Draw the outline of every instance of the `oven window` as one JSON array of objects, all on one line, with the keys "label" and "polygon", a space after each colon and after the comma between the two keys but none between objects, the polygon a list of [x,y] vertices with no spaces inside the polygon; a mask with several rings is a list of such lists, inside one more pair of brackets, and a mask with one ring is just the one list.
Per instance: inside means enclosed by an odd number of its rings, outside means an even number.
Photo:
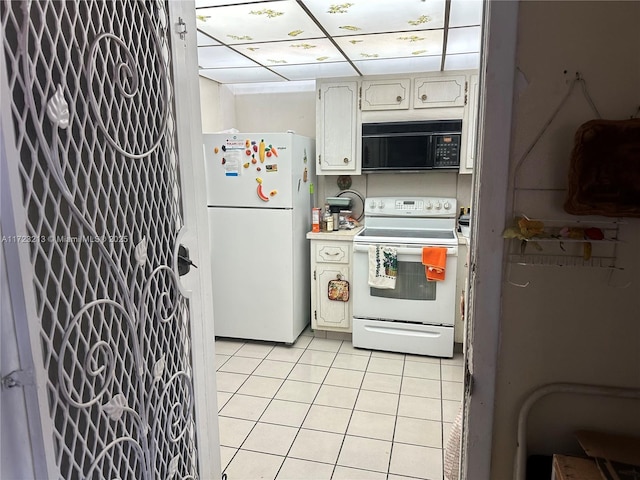
[{"label": "oven window", "polygon": [[425,266],[418,262],[399,262],[398,264],[398,271],[396,279],[396,285],[394,289],[386,289],[370,288],[370,295],[378,297],[427,301],[436,301],[436,289],[437,281],[427,281],[425,271]]}]

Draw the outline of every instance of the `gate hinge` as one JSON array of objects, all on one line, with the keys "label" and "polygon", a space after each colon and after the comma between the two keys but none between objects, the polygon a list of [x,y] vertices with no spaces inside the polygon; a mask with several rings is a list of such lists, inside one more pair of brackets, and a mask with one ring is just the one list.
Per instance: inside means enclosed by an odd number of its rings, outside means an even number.
[{"label": "gate hinge", "polygon": [[188,33],[187,29],[186,24],[182,18],[178,16],[178,21],[176,25],[176,31],[180,37],[181,40],[184,40],[185,35]]},{"label": "gate hinge", "polygon": [[33,376],[33,372],[30,370],[15,370],[2,377],[1,384],[3,389],[6,389],[31,385],[34,385],[35,383]]}]

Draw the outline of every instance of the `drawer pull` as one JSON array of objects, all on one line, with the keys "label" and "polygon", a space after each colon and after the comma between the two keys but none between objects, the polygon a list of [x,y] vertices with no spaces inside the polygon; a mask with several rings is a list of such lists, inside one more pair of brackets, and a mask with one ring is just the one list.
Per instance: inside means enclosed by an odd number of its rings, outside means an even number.
[{"label": "drawer pull", "polygon": [[397,96],[396,100],[397,102],[401,102],[402,101],[402,97],[401,96]]},{"label": "drawer pull", "polygon": [[421,99],[422,101],[426,101],[427,100],[427,96],[426,94],[422,94]]},{"label": "drawer pull", "polygon": [[345,164],[349,162],[349,159],[345,157],[343,160]]}]

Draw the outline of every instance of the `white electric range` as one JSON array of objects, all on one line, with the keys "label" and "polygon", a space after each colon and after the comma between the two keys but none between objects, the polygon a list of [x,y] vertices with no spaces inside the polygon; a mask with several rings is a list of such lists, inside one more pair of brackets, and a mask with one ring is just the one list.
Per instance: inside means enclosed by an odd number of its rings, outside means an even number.
[{"label": "white electric range", "polygon": [[[357,347],[440,357],[453,357],[458,242],[456,232],[457,203],[455,198],[431,197],[376,197],[365,199],[365,229],[354,237],[353,310],[353,346]],[[393,247],[397,255],[397,273],[394,288],[377,288],[369,286],[369,253],[371,245]],[[427,280],[422,258],[423,247],[446,247],[445,279],[436,281]]]}]

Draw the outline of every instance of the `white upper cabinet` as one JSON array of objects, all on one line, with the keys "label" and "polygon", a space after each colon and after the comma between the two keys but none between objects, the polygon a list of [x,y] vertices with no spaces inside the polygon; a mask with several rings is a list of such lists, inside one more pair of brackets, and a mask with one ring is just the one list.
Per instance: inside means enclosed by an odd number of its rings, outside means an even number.
[{"label": "white upper cabinet", "polygon": [[317,87],[316,130],[317,174],[321,175],[328,174],[360,174],[360,161],[361,127],[358,104],[358,81],[330,82],[322,82],[318,81]]},{"label": "white upper cabinet", "polygon": [[373,80],[363,80],[361,85],[362,93],[361,108],[363,111],[376,110],[389,110],[408,109],[410,104],[410,88],[411,80],[408,78],[401,78],[397,79]]},{"label": "white upper cabinet", "polygon": [[414,78],[414,93],[413,108],[419,108],[452,107],[464,106],[465,102],[466,88],[466,75],[445,75],[443,76],[420,77]]},{"label": "white upper cabinet", "polygon": [[473,170],[477,126],[478,76],[475,70],[441,74],[441,72],[338,79],[339,78],[324,79],[316,81],[316,171],[318,175],[361,175],[362,141],[361,137],[362,123],[393,122],[446,119],[462,119],[463,125],[460,166],[460,173],[469,173]]}]

